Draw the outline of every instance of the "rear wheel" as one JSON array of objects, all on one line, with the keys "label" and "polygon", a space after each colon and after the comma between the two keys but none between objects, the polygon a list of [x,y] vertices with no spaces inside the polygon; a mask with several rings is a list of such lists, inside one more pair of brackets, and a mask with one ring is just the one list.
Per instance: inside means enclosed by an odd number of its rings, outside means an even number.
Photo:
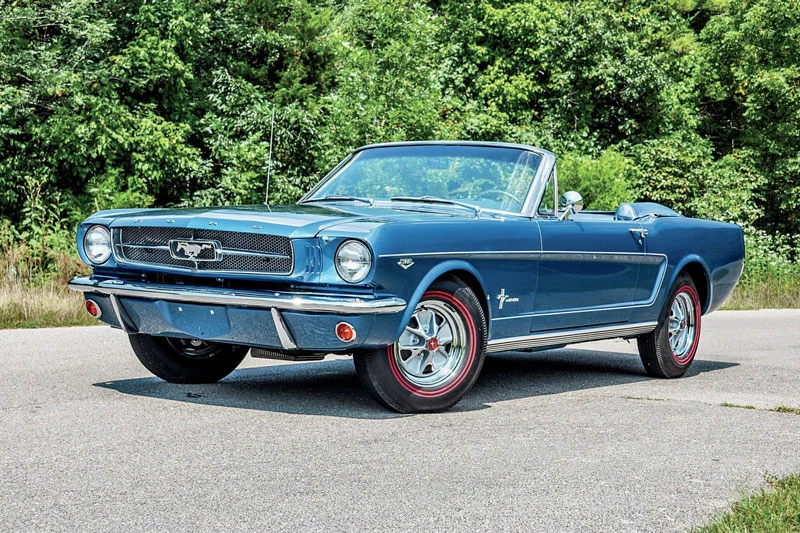
[{"label": "rear wheel", "polygon": [[435,282],[423,296],[397,342],[381,349],[362,351],[354,354],[354,362],[358,376],[371,395],[382,404],[399,412],[410,413],[443,411],[455,405],[473,385],[482,367],[486,345],[486,320],[478,299],[469,287],[456,279]]},{"label": "rear wheel", "polygon": [[701,309],[697,290],[690,276],[682,272],[677,278],[671,289],[669,297],[660,315],[658,325],[653,332],[638,336],[639,355],[649,376],[667,378],[679,377],[685,374],[692,362],[698,348],[701,326]]},{"label": "rear wheel", "polygon": [[168,382],[193,384],[217,382],[231,373],[241,362],[248,352],[248,347],[209,342],[195,339],[185,339],[166,337],[158,337],[142,334],[129,335],[130,343],[138,359],[150,372]]}]

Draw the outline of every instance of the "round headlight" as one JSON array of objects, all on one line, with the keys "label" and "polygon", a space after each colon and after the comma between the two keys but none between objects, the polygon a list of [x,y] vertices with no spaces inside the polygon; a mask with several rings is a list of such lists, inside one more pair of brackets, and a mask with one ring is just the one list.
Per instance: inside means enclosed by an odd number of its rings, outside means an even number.
[{"label": "round headlight", "polygon": [[105,226],[94,225],[85,233],[83,244],[85,253],[87,257],[93,264],[100,265],[108,261],[112,252],[111,235],[109,230]]},{"label": "round headlight", "polygon": [[353,240],[348,240],[341,244],[336,253],[335,260],[336,269],[340,277],[344,280],[350,283],[358,283],[365,279],[371,269],[372,259],[371,254],[366,245],[361,242]]}]

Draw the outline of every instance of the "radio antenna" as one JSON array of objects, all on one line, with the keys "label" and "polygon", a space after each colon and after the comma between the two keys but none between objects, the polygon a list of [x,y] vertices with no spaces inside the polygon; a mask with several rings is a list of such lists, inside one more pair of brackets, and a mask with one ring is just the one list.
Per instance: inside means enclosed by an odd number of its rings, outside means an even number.
[{"label": "radio antenna", "polygon": [[269,191],[270,181],[272,170],[272,162],[273,140],[274,136],[275,114],[275,108],[273,104],[271,120],[270,138],[268,160],[268,168],[266,188],[265,199],[265,204],[269,206]]}]

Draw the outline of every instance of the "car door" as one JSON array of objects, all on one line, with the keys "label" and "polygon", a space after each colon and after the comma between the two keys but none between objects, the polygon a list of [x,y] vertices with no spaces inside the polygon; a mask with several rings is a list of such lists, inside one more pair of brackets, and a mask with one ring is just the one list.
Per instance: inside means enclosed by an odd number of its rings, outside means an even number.
[{"label": "car door", "polygon": [[642,225],[635,221],[615,220],[612,214],[582,214],[573,216],[566,220],[559,220],[553,210],[544,206],[536,219],[541,235],[542,251],[538,264],[537,288],[534,297],[531,331],[539,331],[626,323],[630,316],[640,273],[640,264],[644,256],[644,244],[639,233]]}]

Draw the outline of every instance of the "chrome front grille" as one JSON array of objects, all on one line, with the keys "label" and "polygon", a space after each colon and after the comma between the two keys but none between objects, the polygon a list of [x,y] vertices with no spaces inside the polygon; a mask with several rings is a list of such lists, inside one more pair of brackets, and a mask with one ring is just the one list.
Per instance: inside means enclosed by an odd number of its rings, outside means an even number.
[{"label": "chrome front grille", "polygon": [[[121,263],[145,265],[160,265],[189,271],[266,273],[276,275],[289,275],[293,268],[293,253],[290,239],[285,237],[252,233],[217,230],[159,227],[123,227],[112,230],[115,258]],[[214,248],[206,248],[198,251],[195,260],[176,257],[170,250],[170,242],[175,240],[187,241],[190,245],[194,241],[213,243]]]}]

